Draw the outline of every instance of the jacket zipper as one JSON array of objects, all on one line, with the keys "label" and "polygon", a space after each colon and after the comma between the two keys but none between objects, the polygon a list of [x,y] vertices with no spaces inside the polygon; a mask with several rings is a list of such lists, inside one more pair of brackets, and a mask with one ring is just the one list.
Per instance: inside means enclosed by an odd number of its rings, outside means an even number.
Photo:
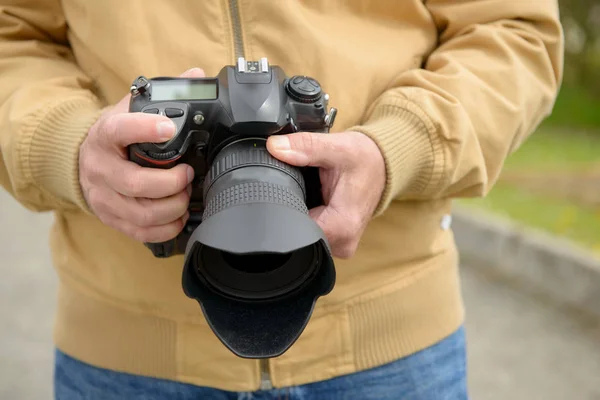
[{"label": "jacket zipper", "polygon": [[231,18],[232,22],[235,54],[236,60],[241,57],[245,57],[244,52],[243,40],[242,36],[240,16],[239,12],[238,1],[236,0],[229,0]]},{"label": "jacket zipper", "polygon": [[[241,57],[245,58],[239,10],[238,1],[236,0],[229,0],[230,11],[233,31],[234,47],[236,60]],[[260,377],[260,390],[270,390],[274,388],[271,381],[269,366],[269,359],[259,359]]]},{"label": "jacket zipper", "polygon": [[271,380],[269,366],[269,359],[261,359],[259,360],[260,368],[260,389],[263,390],[269,390],[273,389],[273,386]]}]

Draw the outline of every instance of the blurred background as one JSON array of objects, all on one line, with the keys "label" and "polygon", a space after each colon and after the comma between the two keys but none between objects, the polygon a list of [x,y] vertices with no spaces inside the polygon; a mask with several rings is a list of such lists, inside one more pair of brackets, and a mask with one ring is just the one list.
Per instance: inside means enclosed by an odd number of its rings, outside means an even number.
[{"label": "blurred background", "polygon": [[508,159],[502,177],[488,197],[465,202],[472,206],[480,207],[508,216],[524,223],[570,239],[588,248],[596,254],[600,255],[600,2],[596,0],[560,0],[561,12],[565,35],[566,48],[564,81],[553,113],[519,150]]},{"label": "blurred background", "polygon": [[[600,399],[600,2],[596,0],[560,0],[567,47],[564,82],[553,113],[520,149],[509,158],[499,181],[486,199],[459,200],[455,231],[463,255],[461,270],[467,314],[469,376],[472,398],[493,400],[518,399]],[[47,233],[52,221],[52,214],[31,214],[0,189],[0,399],[51,399],[53,349],[51,338],[56,281],[47,244]],[[513,264],[501,266],[497,254],[510,253],[512,245],[517,255],[527,254],[528,243],[536,243],[537,257],[511,256]],[[490,243],[498,243],[498,252],[489,251],[477,258],[477,249],[491,249]],[[458,218],[459,213],[478,216],[471,220]],[[482,235],[477,224],[484,224],[486,236]],[[555,246],[554,238],[569,246]],[[553,249],[544,253],[540,248]]]}]

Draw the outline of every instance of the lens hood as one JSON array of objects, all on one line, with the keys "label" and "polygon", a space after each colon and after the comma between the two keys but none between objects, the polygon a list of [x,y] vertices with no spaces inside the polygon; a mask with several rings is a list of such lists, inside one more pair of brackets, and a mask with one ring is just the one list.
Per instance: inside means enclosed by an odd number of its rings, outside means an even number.
[{"label": "lens hood", "polygon": [[244,358],[266,358],[277,357],[289,349],[306,327],[317,299],[331,291],[335,281],[335,270],[328,243],[322,230],[307,214],[282,204],[260,202],[236,204],[211,215],[198,226],[190,238],[186,248],[182,284],[186,295],[197,300],[210,327],[223,344],[235,354]]}]

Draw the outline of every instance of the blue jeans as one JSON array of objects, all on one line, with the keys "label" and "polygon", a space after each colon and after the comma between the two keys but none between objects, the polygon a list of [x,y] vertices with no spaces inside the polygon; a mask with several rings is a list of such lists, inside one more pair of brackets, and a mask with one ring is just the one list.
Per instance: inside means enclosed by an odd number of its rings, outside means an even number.
[{"label": "blue jeans", "polygon": [[467,389],[465,339],[464,328],[460,328],[458,331],[431,347],[399,360],[376,368],[319,382],[299,386],[255,392],[230,392],[160,379],[138,376],[97,368],[74,359],[57,350],[54,379],[56,400],[93,400],[142,399],[146,400],[171,399],[186,400],[190,399],[217,400],[265,400],[269,399],[304,400],[322,399],[331,400],[446,400],[468,400]]}]

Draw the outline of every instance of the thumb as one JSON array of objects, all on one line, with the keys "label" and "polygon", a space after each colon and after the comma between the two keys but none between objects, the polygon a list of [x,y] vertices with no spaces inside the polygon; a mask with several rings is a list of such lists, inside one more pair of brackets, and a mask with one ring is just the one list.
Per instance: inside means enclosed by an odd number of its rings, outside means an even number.
[{"label": "thumb", "polygon": [[206,76],[204,70],[200,68],[195,67],[186,71],[180,75],[180,77],[185,78],[202,78]]},{"label": "thumb", "polygon": [[345,163],[348,146],[345,135],[341,134],[331,134],[308,132],[299,132],[285,135],[274,135],[269,137],[267,141],[267,150],[275,157],[282,161],[292,165],[302,167],[307,166],[311,166],[327,168],[333,168]]}]

